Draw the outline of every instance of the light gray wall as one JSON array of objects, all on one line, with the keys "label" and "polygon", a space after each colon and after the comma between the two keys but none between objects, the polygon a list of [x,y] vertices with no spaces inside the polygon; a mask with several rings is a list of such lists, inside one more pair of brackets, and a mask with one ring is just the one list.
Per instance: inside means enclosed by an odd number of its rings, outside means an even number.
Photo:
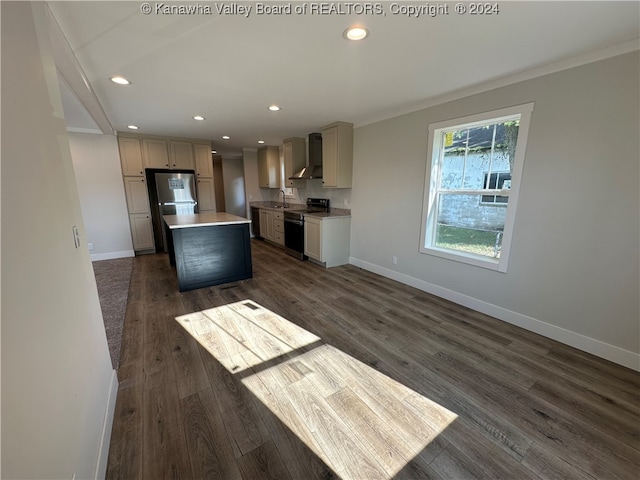
[{"label": "light gray wall", "polygon": [[[592,352],[639,369],[640,344],[639,279],[639,58],[638,51],[482,93],[355,129],[351,253],[353,263],[427,289]],[[527,102],[534,104],[508,272],[504,274],[419,253],[423,192],[425,183],[428,124]],[[392,265],[391,256],[399,257],[398,265]]]},{"label": "light gray wall", "polygon": [[134,255],[129,222],[117,141],[117,136],[83,133],[68,133],[73,164],[87,237],[87,243],[93,243],[93,249],[90,253],[93,260],[125,257]]},{"label": "light gray wall", "polygon": [[247,209],[243,160],[242,158],[228,158],[222,157],[222,164],[224,187],[225,196],[226,212],[235,215],[247,218]]},{"label": "light gray wall", "polygon": [[[117,382],[111,364],[91,262],[85,245],[86,237],[74,175],[55,68],[46,31],[45,4],[37,2],[1,2],[2,84],[2,183],[2,265],[1,345],[2,359],[2,451],[1,462],[2,478],[27,478],[86,479],[104,475]],[[72,230],[74,224],[78,227],[82,243],[81,248],[75,248]]]}]

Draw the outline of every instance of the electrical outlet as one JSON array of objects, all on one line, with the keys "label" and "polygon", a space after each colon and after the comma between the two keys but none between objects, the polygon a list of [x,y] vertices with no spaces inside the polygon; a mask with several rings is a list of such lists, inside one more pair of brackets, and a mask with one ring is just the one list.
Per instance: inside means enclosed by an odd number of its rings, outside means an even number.
[{"label": "electrical outlet", "polygon": [[396,256],[392,256],[392,263],[393,265],[397,265],[398,263],[398,257]]},{"label": "electrical outlet", "polygon": [[88,250],[91,250],[89,251],[93,250],[94,246],[93,248],[93,243],[88,243]]}]

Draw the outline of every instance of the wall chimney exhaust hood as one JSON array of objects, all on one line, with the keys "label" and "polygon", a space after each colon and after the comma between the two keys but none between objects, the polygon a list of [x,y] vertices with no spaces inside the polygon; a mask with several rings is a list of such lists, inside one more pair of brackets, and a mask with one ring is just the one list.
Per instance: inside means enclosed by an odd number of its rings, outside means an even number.
[{"label": "wall chimney exhaust hood", "polygon": [[301,180],[322,178],[322,137],[321,133],[311,133],[308,137],[308,165],[288,178],[291,180]]}]

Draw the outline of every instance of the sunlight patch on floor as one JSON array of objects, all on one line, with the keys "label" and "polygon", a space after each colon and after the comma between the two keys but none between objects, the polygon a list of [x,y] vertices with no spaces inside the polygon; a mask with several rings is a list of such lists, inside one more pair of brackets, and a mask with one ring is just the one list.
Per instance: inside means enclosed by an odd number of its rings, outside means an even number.
[{"label": "sunlight patch on floor", "polygon": [[246,300],[182,316],[176,319],[196,340],[230,372],[239,376],[243,384],[262,402],[328,466],[343,479],[377,478],[390,479],[437,437],[456,418],[456,414],[330,345],[325,344],[317,336],[250,300]]}]

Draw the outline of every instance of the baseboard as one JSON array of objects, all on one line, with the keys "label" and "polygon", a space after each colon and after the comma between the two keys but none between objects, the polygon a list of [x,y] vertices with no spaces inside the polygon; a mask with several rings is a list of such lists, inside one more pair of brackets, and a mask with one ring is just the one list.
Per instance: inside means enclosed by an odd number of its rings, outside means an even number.
[{"label": "baseboard", "polygon": [[91,261],[95,261],[115,259],[119,258],[134,257],[136,253],[132,250],[128,250],[126,251],[113,252],[98,254],[90,254]]},{"label": "baseboard", "polygon": [[351,256],[348,262],[353,265],[410,286],[504,321],[586,352],[613,362],[640,372],[640,354],[626,350],[586,336],[501,307],[410,276]]},{"label": "baseboard", "polygon": [[112,371],[109,394],[106,406],[98,456],[94,478],[97,480],[106,478],[106,473],[109,449],[116,402],[119,383],[117,377],[117,372],[114,368]]}]

